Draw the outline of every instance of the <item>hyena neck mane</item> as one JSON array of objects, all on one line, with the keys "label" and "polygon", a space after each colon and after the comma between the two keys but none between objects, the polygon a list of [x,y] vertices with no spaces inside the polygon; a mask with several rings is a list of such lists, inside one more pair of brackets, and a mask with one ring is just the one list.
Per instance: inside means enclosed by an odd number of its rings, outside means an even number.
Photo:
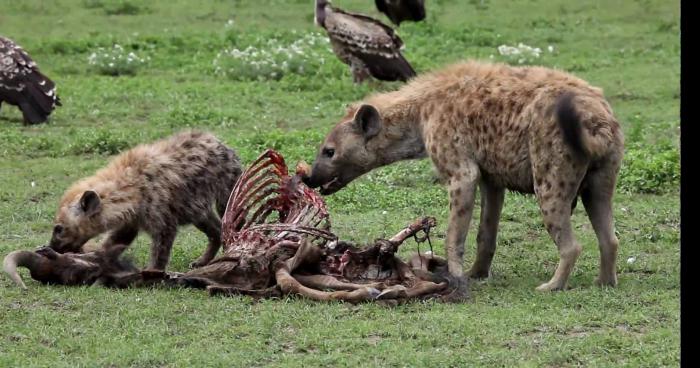
[{"label": "hyena neck mane", "polygon": [[379,160],[380,167],[397,161],[426,158],[427,154],[424,142],[422,124],[420,117],[419,98],[405,94],[400,91],[395,91],[374,95],[357,105],[369,104],[377,109],[381,118],[382,129],[378,135],[367,143],[368,148],[380,153]]}]

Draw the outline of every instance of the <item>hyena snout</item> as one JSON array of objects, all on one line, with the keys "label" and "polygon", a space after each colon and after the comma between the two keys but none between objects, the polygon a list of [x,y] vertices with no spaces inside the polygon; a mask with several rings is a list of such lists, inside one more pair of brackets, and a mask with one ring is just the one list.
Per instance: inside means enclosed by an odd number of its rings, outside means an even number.
[{"label": "hyena snout", "polygon": [[319,164],[318,161],[312,166],[311,174],[302,178],[302,182],[311,188],[320,188],[320,193],[324,195],[332,194],[345,186],[342,179],[342,175],[338,173],[336,169],[330,165],[324,164]]},{"label": "hyena snout", "polygon": [[308,186],[312,188],[320,188],[319,191],[322,195],[330,195],[342,189],[355,179],[360,176],[369,171],[363,167],[350,163],[326,163],[317,161],[312,167],[310,175],[302,178],[303,182]]},{"label": "hyena snout", "polygon": [[83,241],[73,240],[59,239],[54,236],[53,235],[47,247],[59,253],[77,253],[81,251],[82,247],[88,240]]}]

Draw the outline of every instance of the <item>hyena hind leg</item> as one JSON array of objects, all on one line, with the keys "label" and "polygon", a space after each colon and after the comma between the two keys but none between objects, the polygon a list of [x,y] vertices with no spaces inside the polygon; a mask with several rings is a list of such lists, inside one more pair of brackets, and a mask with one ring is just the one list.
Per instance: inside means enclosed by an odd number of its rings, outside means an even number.
[{"label": "hyena hind leg", "polygon": [[204,253],[195,261],[189,264],[190,268],[195,268],[207,265],[217,254],[221,246],[221,221],[212,210],[209,212],[205,218],[194,222],[195,227],[207,235],[208,239],[208,244]]},{"label": "hyena hind leg", "polygon": [[[536,192],[546,228],[550,236],[557,246],[560,258],[555,273],[550,281],[539,286],[536,290],[545,291],[564,290],[575,263],[582,250],[582,246],[576,241],[571,224],[571,204],[578,191],[584,173],[564,172],[554,172],[545,175],[537,186]],[[570,178],[575,178],[572,182]]]},{"label": "hyena hind leg", "polygon": [[590,221],[597,237],[600,253],[600,265],[599,274],[595,284],[603,286],[616,286],[617,282],[616,269],[616,261],[619,242],[615,234],[612,205],[612,201],[615,185],[617,170],[613,164],[612,167],[603,167],[589,173],[585,179],[581,197]]}]

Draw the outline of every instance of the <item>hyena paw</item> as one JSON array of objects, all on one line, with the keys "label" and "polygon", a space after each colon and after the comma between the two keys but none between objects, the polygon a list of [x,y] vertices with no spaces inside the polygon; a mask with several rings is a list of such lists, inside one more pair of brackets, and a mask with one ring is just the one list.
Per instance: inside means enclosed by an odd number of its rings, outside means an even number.
[{"label": "hyena paw", "polygon": [[566,286],[567,285],[558,282],[552,281],[550,281],[550,282],[542,284],[535,289],[538,291],[545,292],[554,291],[558,291],[565,290]]},{"label": "hyena paw", "polygon": [[479,280],[488,278],[489,276],[489,270],[477,269],[472,268],[469,272],[468,274],[470,278]]},{"label": "hyena paw", "polygon": [[616,276],[610,277],[600,277],[600,276],[596,278],[595,283],[597,286],[604,287],[613,287],[617,286],[617,278]]},{"label": "hyena paw", "polygon": [[462,303],[468,301],[469,297],[468,286],[468,278],[464,276],[459,277],[450,276],[448,279],[448,286],[451,290],[449,293],[441,297],[442,302],[455,303]]}]

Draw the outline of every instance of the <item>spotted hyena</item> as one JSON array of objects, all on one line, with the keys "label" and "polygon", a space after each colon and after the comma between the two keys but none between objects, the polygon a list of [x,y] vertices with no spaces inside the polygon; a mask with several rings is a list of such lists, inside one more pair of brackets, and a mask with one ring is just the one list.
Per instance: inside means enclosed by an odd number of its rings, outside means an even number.
[{"label": "spotted hyena", "polygon": [[604,285],[616,285],[616,259],[618,240],[615,235],[612,213],[612,198],[623,154],[623,133],[601,90],[570,74],[541,67],[518,67],[477,62],[463,62],[419,77],[397,91],[372,95],[349,108],[347,113],[328,135],[322,145],[306,182],[326,194],[334,193],[359,176],[375,168],[401,160],[429,157],[449,189],[450,211],[446,244],[449,272],[461,287],[453,296],[458,299],[466,296],[466,279],[462,271],[464,245],[474,205],[475,189],[479,185],[482,207],[475,262],[468,274],[473,277],[487,277],[495,250],[497,229],[506,189],[536,195],[547,230],[559,249],[560,260],[552,280],[539,286],[538,290],[564,290],[575,262],[581,251],[581,245],[575,240],[570,221],[573,206],[580,195],[598,239],[600,251],[600,269],[597,283]]},{"label": "spotted hyena", "polygon": [[78,251],[88,240],[100,234],[108,233],[102,244],[103,249],[122,244],[130,244],[141,229],[149,234],[152,241],[149,269],[164,270],[168,262],[171,249],[179,226],[192,223],[209,238],[207,250],[192,266],[206,265],[216,255],[221,243],[221,221],[230,193],[242,170],[237,154],[211,134],[194,131],[186,131],[156,142],[137,146],[121,154],[93,176],[78,181],[67,190],[60,201],[49,247],[61,253]]}]

